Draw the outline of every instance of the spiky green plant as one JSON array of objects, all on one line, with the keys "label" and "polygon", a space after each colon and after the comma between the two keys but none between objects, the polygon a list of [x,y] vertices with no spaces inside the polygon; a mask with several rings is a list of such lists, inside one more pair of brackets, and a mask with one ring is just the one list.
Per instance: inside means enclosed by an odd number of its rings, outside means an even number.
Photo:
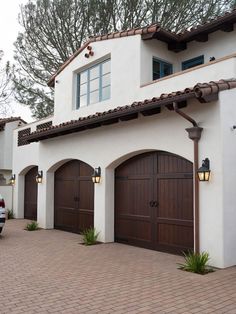
[{"label": "spiky green plant", "polygon": [[184,255],[185,263],[181,264],[179,264],[179,268],[183,270],[199,274],[204,274],[213,271],[207,264],[208,263],[210,259],[209,254],[208,252],[196,253],[189,251],[188,253],[184,253]]},{"label": "spiky green plant", "polygon": [[83,240],[85,245],[93,245],[97,243],[97,239],[99,234],[100,233],[95,230],[97,229],[90,227],[92,228],[89,228],[83,231],[82,236],[83,234]]},{"label": "spiky green plant", "polygon": [[9,210],[8,211],[8,219],[14,219],[15,218],[14,214],[13,209]]},{"label": "spiky green plant", "polygon": [[35,221],[31,221],[31,222],[27,224],[25,229],[29,231],[34,231],[39,229],[38,223]]}]

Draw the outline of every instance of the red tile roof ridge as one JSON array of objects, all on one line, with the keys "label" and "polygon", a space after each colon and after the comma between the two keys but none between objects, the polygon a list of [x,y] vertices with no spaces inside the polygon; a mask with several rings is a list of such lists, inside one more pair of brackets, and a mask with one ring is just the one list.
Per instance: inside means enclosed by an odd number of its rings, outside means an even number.
[{"label": "red tile roof ridge", "polygon": [[0,118],[0,124],[5,124],[11,122],[17,121],[19,120],[24,123],[26,123],[20,116],[16,117],[10,116],[12,117]]},{"label": "red tile roof ridge", "polygon": [[229,89],[236,88],[236,78],[232,78],[228,79],[222,79],[218,81],[211,81],[207,83],[198,83],[193,87],[188,87],[182,90],[168,93],[163,93],[158,97],[153,97],[149,99],[145,99],[142,101],[135,101],[129,105],[119,106],[115,108],[107,110],[108,111],[98,112],[84,117],[80,117],[76,120],[72,120],[65,122],[63,122],[57,125],[53,125],[45,129],[32,132],[30,135],[35,135],[40,133],[49,131],[53,129],[60,128],[70,125],[77,125],[82,121],[95,119],[106,115],[111,114],[116,112],[127,111],[134,107],[145,107],[145,105],[153,103],[160,103],[165,100],[170,99],[175,98],[179,96],[191,94],[192,93],[194,97],[199,98],[225,90]]},{"label": "red tile roof ridge", "polygon": [[193,33],[202,29],[204,29],[220,21],[224,22],[224,19],[230,17],[230,16],[235,17],[236,15],[236,8],[230,12],[226,12],[222,15],[218,16],[217,17],[206,22],[195,26],[189,29],[185,29],[179,32],[175,32],[168,29],[162,28],[159,23],[153,23],[149,25],[141,27],[133,28],[126,30],[117,31],[106,34],[101,34],[89,37],[87,41],[66,61],[65,61],[52,77],[48,80],[48,86],[53,87],[54,82],[55,78],[67,65],[73,61],[75,57],[81,53],[90,43],[105,40],[124,37],[159,32],[161,31],[168,35],[172,35],[172,39],[183,41],[189,37]]}]

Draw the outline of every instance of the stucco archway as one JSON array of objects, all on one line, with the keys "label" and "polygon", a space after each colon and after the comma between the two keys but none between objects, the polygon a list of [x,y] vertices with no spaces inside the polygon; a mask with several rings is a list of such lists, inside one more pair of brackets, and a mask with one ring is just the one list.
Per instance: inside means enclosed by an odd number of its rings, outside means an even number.
[{"label": "stucco archway", "polygon": [[80,233],[89,228],[94,226],[94,185],[91,179],[93,168],[86,163],[79,160],[70,160],[63,164],[55,171],[54,180],[54,228],[76,233]]},{"label": "stucco archway", "polygon": [[[121,156],[115,160],[109,163],[105,169],[102,169],[102,184],[96,185],[95,190],[95,195],[97,195],[95,205],[95,225],[97,229],[101,231],[102,237],[103,242],[113,242],[115,239],[114,229],[115,219],[115,169],[130,159],[134,158],[142,154],[147,153],[153,153],[159,151],[156,149],[150,149],[146,148],[131,152]],[[178,155],[172,154],[184,160],[192,165],[192,162]],[[191,206],[193,205],[191,198]],[[192,170],[191,175],[192,177]],[[192,178],[191,181],[192,184]]]},{"label": "stucco archway", "polygon": [[169,252],[179,253],[193,249],[193,166],[191,162],[177,155],[161,151],[156,151],[137,155],[127,160],[118,166],[115,171],[115,239],[116,241],[142,247]]},{"label": "stucco archway", "polygon": [[[13,208],[14,206],[14,212],[16,216],[16,218],[24,218],[25,216],[25,198],[26,194],[29,195],[30,197],[30,192],[26,193],[25,188],[25,181],[27,174],[34,171],[33,170],[33,169],[37,169],[38,166],[35,164],[31,164],[21,169],[18,173],[18,175],[16,172],[16,182],[14,188],[14,203]],[[32,173],[31,178],[31,180],[34,184],[34,196],[37,195],[37,185],[35,180],[34,182],[34,174]],[[34,214],[34,217],[28,218],[32,219],[31,218],[37,219],[37,214]],[[37,205],[33,207],[37,208]],[[35,200],[34,198],[34,202],[35,204]],[[31,202],[29,199],[29,203]]]},{"label": "stucco archway", "polygon": [[[88,164],[81,160],[73,158],[64,158],[66,159],[59,160],[50,165],[45,172],[44,180],[43,184],[39,186],[39,192],[45,196],[39,199],[41,211],[40,220],[41,226],[48,229],[55,228],[78,233],[84,229],[93,226],[93,214],[91,220],[87,219],[90,223],[86,223],[86,219],[89,216],[89,207],[93,213],[94,204],[94,195],[92,195],[92,200],[89,198],[89,205],[86,203],[88,198],[84,201],[85,193],[82,198],[78,195],[78,191],[82,189],[84,192],[90,185],[90,191],[94,192],[94,187],[92,183],[91,176],[94,169]],[[85,175],[79,175],[79,172],[86,168],[91,170]],[[77,224],[78,216],[80,216],[80,224]],[[71,165],[72,169],[74,164],[75,173],[70,167]],[[78,227],[76,230],[76,224]]]}]

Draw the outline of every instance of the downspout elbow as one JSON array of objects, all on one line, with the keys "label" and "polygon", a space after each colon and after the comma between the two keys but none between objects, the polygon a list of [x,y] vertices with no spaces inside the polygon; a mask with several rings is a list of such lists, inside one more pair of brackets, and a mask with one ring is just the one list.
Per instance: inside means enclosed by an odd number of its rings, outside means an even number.
[{"label": "downspout elbow", "polygon": [[178,104],[177,102],[173,102],[173,105],[174,111],[185,119],[189,121],[194,127],[198,127],[198,126],[197,122],[188,115],[182,111],[178,108]]}]

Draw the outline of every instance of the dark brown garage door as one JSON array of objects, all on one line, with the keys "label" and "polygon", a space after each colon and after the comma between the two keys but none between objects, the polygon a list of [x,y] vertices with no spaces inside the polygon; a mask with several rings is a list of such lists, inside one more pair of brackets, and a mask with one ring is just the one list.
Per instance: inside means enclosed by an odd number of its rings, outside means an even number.
[{"label": "dark brown garage door", "polygon": [[193,248],[193,168],[192,163],[178,156],[164,152],[156,152],[139,155],[125,162],[116,169],[115,194],[115,235],[116,241],[147,248],[176,253]]},{"label": "dark brown garage door", "polygon": [[33,220],[37,220],[37,189],[38,187],[36,181],[36,176],[38,172],[38,167],[34,167],[30,170],[29,170],[25,176],[25,184],[24,203],[24,218],[27,219]]},{"label": "dark brown garage door", "polygon": [[94,216],[94,186],[92,182],[91,177],[93,170],[88,164],[77,160],[73,160],[60,167],[55,173],[55,194],[54,201],[55,205],[54,216],[54,226],[55,228],[77,233],[81,233],[83,230],[93,226]]}]

